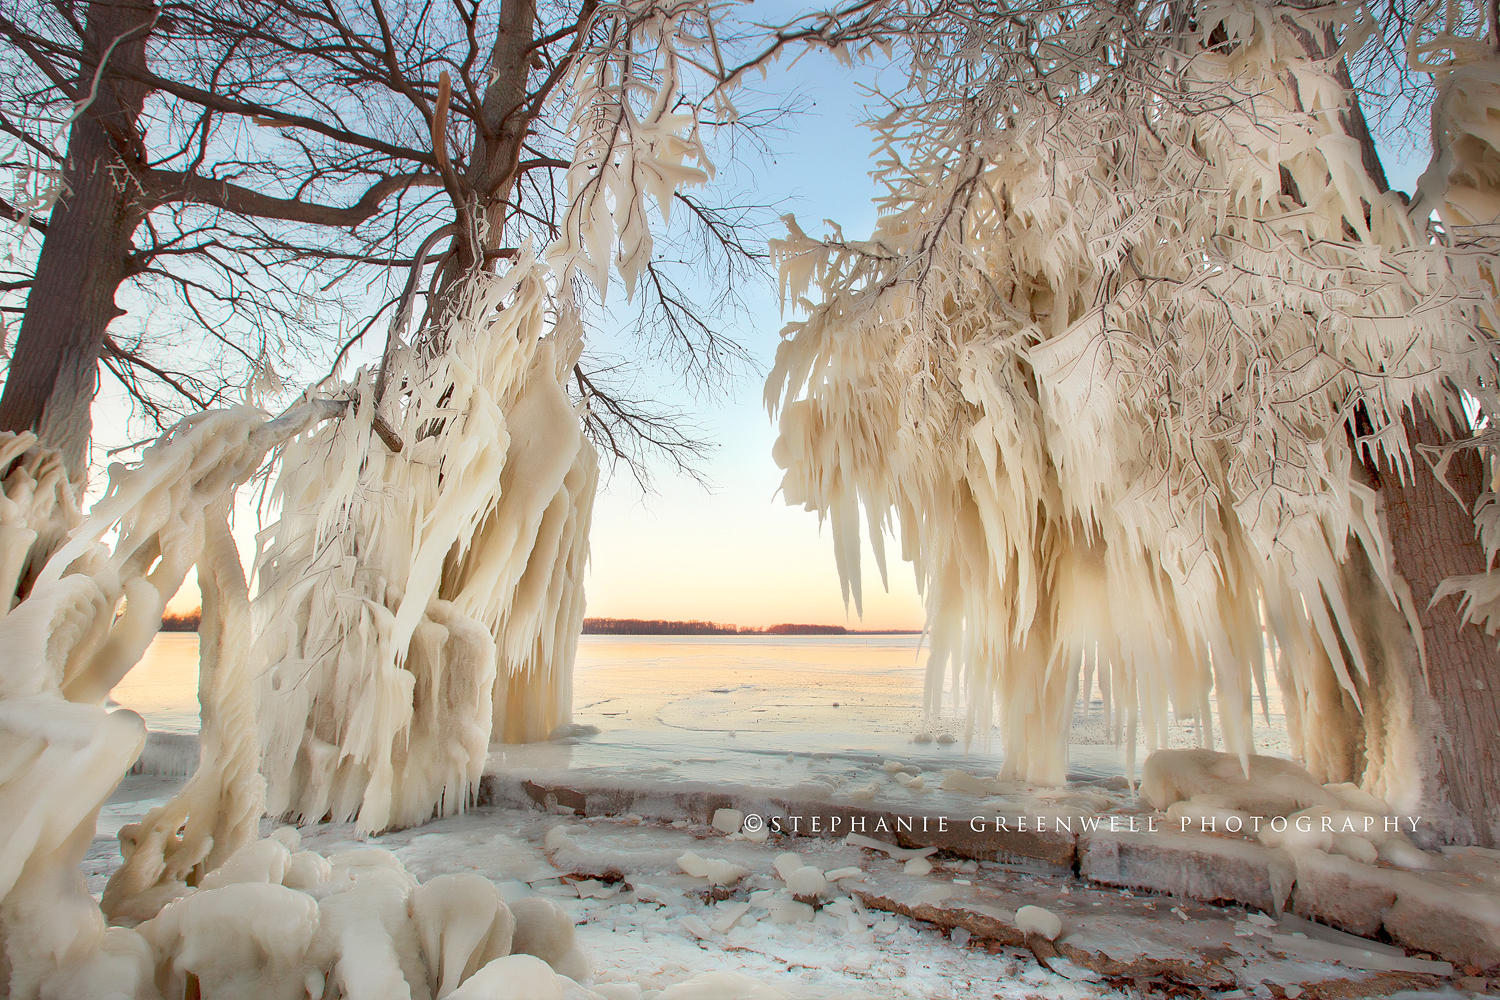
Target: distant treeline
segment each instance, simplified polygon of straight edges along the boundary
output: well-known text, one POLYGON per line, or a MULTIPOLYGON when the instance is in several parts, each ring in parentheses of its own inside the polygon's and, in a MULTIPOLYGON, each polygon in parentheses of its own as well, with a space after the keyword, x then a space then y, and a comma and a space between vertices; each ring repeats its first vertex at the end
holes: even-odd
POLYGON ((170 632, 195 632, 199 630, 201 615, 201 609, 195 609, 183 614, 168 613, 162 617, 161 631, 170 632))
MULTIPOLYGON (((852 630, 836 625, 782 623, 762 628, 737 626, 733 624, 692 620, 686 621, 623 619, 593 617, 583 619, 582 634, 629 635, 849 635, 872 634, 916 634, 916 630, 852 630)), ((162 619, 161 632, 197 632, 200 626, 201 610, 195 609, 183 614, 166 613, 162 619)))
POLYGON ((873 632, 848 629, 844 626, 811 624, 783 623, 762 628, 704 621, 681 621, 599 618, 584 618, 582 634, 627 635, 844 635, 867 634, 916 634, 902 631, 873 632))

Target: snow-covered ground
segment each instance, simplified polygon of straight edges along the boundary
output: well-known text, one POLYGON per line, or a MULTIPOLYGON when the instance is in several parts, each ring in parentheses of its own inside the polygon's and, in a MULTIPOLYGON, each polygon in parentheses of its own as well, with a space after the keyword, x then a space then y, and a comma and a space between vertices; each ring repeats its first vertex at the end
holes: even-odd
MULTIPOLYGON (((702 824, 654 822, 628 817, 584 819, 528 809, 480 808, 461 816, 367 840, 340 824, 304 827, 301 845, 329 857, 354 848, 377 846, 389 850, 422 882, 443 874, 477 873, 495 882, 508 902, 540 894, 561 905, 575 921, 578 942, 592 962, 592 987, 607 1000, 633 997, 713 970, 739 973, 799 998, 1086 998, 1183 978, 1135 975, 1108 979, 1054 955, 1048 970, 1028 948, 995 944, 967 931, 877 909, 893 903, 909 909, 955 906, 1013 921, 1020 904, 1037 905, 1059 915, 1063 928, 1054 946, 1081 948, 1127 965, 1149 956, 1185 971, 1212 965, 1219 993, 1231 987, 1249 998, 1320 997, 1319 984, 1339 983, 1341 996, 1386 994, 1401 984, 1388 976, 1290 954, 1273 946, 1272 934, 1307 935, 1237 907, 1219 907, 1089 885, 1070 873, 937 856, 910 860, 834 839, 771 836, 760 841, 702 824), (794 898, 786 874, 797 866, 815 869, 820 877, 794 898), (689 874, 689 853, 723 864, 710 879, 689 874)), ((111 832, 169 795, 176 780, 142 775, 127 778, 101 818, 100 833, 84 866, 90 889, 97 895, 119 860, 111 832)))

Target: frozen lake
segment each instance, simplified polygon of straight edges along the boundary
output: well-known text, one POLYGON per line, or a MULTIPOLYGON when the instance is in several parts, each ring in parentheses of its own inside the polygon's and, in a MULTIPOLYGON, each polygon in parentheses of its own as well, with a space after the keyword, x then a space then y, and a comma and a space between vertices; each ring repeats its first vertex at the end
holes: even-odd
MULTIPOLYGON (((1000 763, 998 754, 985 753, 977 743, 965 754, 962 743, 964 720, 948 706, 934 725, 924 721, 921 708, 926 655, 915 636, 588 636, 581 636, 574 678, 574 722, 601 728, 608 742, 633 744, 671 755, 732 743, 738 749, 767 753, 867 752, 908 757, 967 758, 972 765, 1000 763), (951 732, 961 738, 954 746, 912 743, 921 732, 951 732)), ((120 704, 141 713, 152 730, 195 734, 198 727, 196 692, 198 636, 193 633, 161 633, 138 665, 111 695, 120 704)), ((1124 750, 1111 744, 1094 691, 1091 706, 1080 703, 1070 740, 1072 761, 1090 771, 1120 773, 1124 750)), ((1279 695, 1273 685, 1269 726, 1257 711, 1254 724, 1258 752, 1285 755, 1286 739, 1279 695)), ((1197 737, 1190 722, 1172 726, 1171 746, 1194 746, 1197 737)))

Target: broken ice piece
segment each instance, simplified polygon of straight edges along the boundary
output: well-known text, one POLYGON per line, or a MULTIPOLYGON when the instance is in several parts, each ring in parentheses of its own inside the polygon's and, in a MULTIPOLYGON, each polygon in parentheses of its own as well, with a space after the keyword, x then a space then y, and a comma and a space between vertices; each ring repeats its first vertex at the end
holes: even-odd
POLYGON ((844 878, 859 878, 863 876, 862 870, 856 866, 849 866, 831 870, 825 873, 825 877, 827 881, 831 882, 844 878))
POLYGON ((642 994, 641 987, 631 981, 621 983, 595 983, 589 988, 597 995, 605 1000, 639 1000, 642 994))
POLYGON ((950 932, 950 938, 955 945, 959 947, 963 947, 968 943, 971 938, 971 934, 967 929, 960 927, 954 927, 950 932))
POLYGON ((704 858, 689 850, 678 858, 678 863, 684 872, 694 877, 707 878, 711 885, 720 886, 732 886, 749 873, 747 869, 727 861, 719 859, 704 858))
POLYGON ((792 873, 805 865, 800 856, 793 852, 784 852, 776 857, 773 863, 773 867, 779 877, 784 881, 792 873))
POLYGON ((1057 915, 1046 909, 1032 905, 1028 905, 1019 908, 1016 912, 1016 927, 1025 934, 1037 934, 1048 940, 1055 940, 1061 932, 1062 928, 1061 920, 1057 915))
POLYGON ((744 814, 739 810, 728 808, 720 808, 712 815, 711 826, 725 834, 731 834, 739 832, 744 820, 744 814))
POLYGON ((904 860, 919 857, 924 857, 936 853, 938 848, 934 846, 919 848, 904 848, 860 834, 850 834, 845 837, 844 843, 849 846, 864 847, 884 852, 894 860, 904 860))
POLYGON ((769 826, 763 822, 759 822, 755 829, 746 829, 742 835, 745 840, 754 843, 764 843, 769 837, 770 833, 769 826))
POLYGON ((1423 851, 1409 843, 1401 840, 1391 839, 1378 846, 1378 858, 1391 864, 1408 869, 1430 869, 1435 867, 1433 859, 1423 851))
POLYGON ((677 925, 695 937, 701 940, 711 938, 713 931, 709 925, 696 916, 690 915, 684 915, 677 918, 677 925))
POLYGON ((907 874, 918 875, 926 875, 932 871, 932 864, 924 857, 916 857, 905 862, 904 870, 907 874))
POLYGON ((815 912, 813 906, 777 894, 765 899, 764 903, 770 911, 770 918, 773 923, 783 924, 799 922, 811 922, 814 918, 815 912))
POLYGON ((917 734, 914 738, 914 742, 921 744, 931 743, 933 740, 932 734, 925 732, 917 734))
POLYGON ((887 760, 881 765, 885 771, 893 773, 903 771, 906 765, 898 760, 887 760))
POLYGON ((957 742, 957 738, 949 733, 941 733, 936 738, 936 743, 943 745, 950 745, 957 742))
POLYGON ((827 882, 823 872, 815 867, 805 865, 783 876, 788 889, 797 897, 813 897, 826 890, 827 882))
POLYGON ((897 772, 892 775, 898 783, 913 790, 920 790, 925 788, 925 781, 920 777, 914 777, 905 772, 897 772))
POLYGON ((1303 994, 1304 990, 1300 985, 1290 984, 1284 987, 1284 992, 1287 1000, 1294 1000, 1303 994))
POLYGON ((749 909, 751 905, 747 902, 724 903, 720 908, 719 915, 713 919, 710 925, 711 929, 720 934, 727 933, 749 909))
POLYGON ((1387 952, 1351 947, 1297 934, 1273 934, 1269 948, 1291 955, 1316 961, 1334 961, 1348 968, 1373 971, 1425 973, 1445 977, 1453 974, 1453 966, 1447 962, 1391 955, 1387 952))

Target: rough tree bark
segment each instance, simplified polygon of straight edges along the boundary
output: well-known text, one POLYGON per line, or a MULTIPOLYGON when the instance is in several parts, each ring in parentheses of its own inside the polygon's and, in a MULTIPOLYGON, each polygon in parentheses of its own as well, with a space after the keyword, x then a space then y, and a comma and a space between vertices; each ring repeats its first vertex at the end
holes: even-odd
MULTIPOLYGON (((1395 570, 1408 583, 1418 615, 1427 666, 1425 677, 1417 662, 1406 663, 1414 700, 1408 710, 1424 715, 1434 706, 1440 717, 1435 774, 1421 775, 1422 781, 1435 783, 1427 801, 1446 799, 1461 819, 1446 837, 1500 848, 1500 651, 1478 626, 1462 624, 1457 597, 1428 606, 1443 578, 1481 573, 1486 569, 1484 550, 1477 538, 1472 512, 1479 495, 1487 489, 1481 456, 1469 449, 1448 464, 1447 479, 1459 501, 1437 480, 1426 460, 1414 455, 1414 473, 1404 480, 1389 464, 1378 470, 1364 465, 1379 492, 1395 570), (1473 830, 1461 829, 1466 820, 1473 830)), ((1340 115, 1347 133, 1360 142, 1366 171, 1379 192, 1389 191, 1389 182, 1346 61, 1340 60, 1335 72, 1349 94, 1349 108, 1340 115)), ((1428 414, 1407 415, 1406 428, 1413 447, 1438 446, 1468 431, 1462 428, 1446 433, 1428 414)), ((1315 59, 1337 50, 1338 41, 1330 28, 1321 46, 1309 35, 1303 37, 1304 49, 1315 59)), ((1367 745, 1361 755, 1368 760, 1377 750, 1367 745)), ((1415 661, 1415 644, 1403 659, 1415 661)))
MULTIPOLYGON (((1447 481, 1462 502, 1462 506, 1419 457, 1414 463, 1416 473, 1403 480, 1388 464, 1375 473, 1383 498, 1395 567, 1408 583, 1418 612, 1427 660, 1427 689, 1440 711, 1443 731, 1438 736, 1436 779, 1456 809, 1473 824, 1473 841, 1485 847, 1500 847, 1500 656, 1496 640, 1474 625, 1462 625, 1458 598, 1448 598, 1428 606, 1439 583, 1447 577, 1477 574, 1485 569, 1485 553, 1476 536, 1471 510, 1488 483, 1479 453, 1468 449, 1455 456, 1447 468, 1447 481)), ((1437 446, 1454 437, 1425 414, 1407 420, 1407 432, 1414 446, 1437 446)))
MULTIPOLYGON (((59 204, 52 211, 0 405, 0 430, 36 430, 44 443, 62 452, 72 479, 81 480, 87 475, 92 403, 97 386, 98 359, 109 324, 123 312, 114 301, 119 286, 132 273, 133 236, 148 210, 129 167, 139 166, 143 155, 136 126, 149 89, 120 73, 96 74, 84 69, 68 89, 75 100, 90 102, 72 125, 63 173, 65 188, 59 204)), ((88 63, 107 58, 109 66, 144 74, 146 40, 155 21, 156 7, 150 0, 94 0, 89 4, 83 46, 88 63)))

